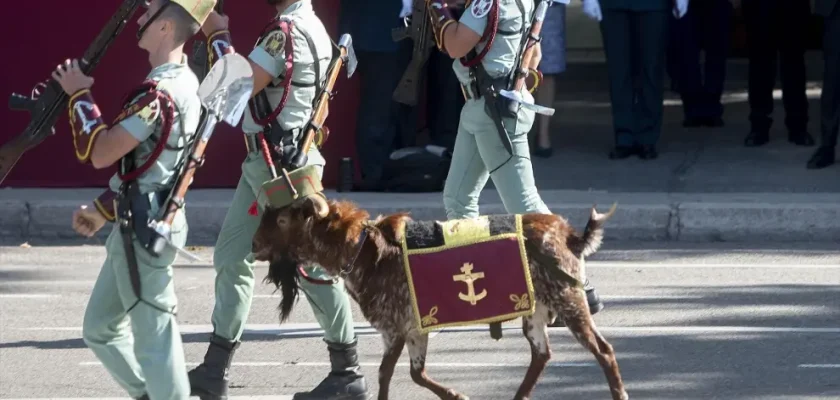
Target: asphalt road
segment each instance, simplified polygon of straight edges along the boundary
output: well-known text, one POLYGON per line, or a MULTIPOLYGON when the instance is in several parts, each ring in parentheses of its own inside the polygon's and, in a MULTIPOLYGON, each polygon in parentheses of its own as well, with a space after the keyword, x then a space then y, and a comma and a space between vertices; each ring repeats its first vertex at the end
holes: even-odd
MULTIPOLYGON (((603 334, 614 345, 630 398, 640 399, 840 399, 840 249, 828 250, 804 247, 758 250, 721 245, 674 248, 652 244, 609 244, 586 264, 593 282, 605 299, 606 307, 595 319, 603 334)), ((0 398, 88 398, 127 397, 80 339, 83 310, 104 256, 103 247, 0 247, 0 398)), ((308 304, 300 301, 289 323, 279 325, 276 310, 278 300, 269 286, 259 284, 245 335, 231 372, 234 398, 289 398, 296 391, 313 387, 329 370, 326 350, 308 304)), ((524 375, 531 354, 517 324, 506 324, 506 335, 499 343, 490 339, 485 327, 442 331, 430 340, 429 375, 475 399, 511 399, 524 375)), ((534 391, 534 399, 609 399, 606 382, 593 357, 575 342, 565 328, 551 328, 553 358, 534 391)), ((212 249, 198 249, 206 263, 184 261, 175 268, 181 323, 189 367, 198 364, 206 348, 213 298, 212 249)), ((355 308, 354 315, 360 340, 360 358, 373 394, 377 390, 376 377, 382 349, 380 339, 355 308)), ((407 400, 434 398, 410 380, 405 351, 392 381, 392 399, 407 400)), ((258 265, 257 277, 265 276, 266 265, 258 265)))

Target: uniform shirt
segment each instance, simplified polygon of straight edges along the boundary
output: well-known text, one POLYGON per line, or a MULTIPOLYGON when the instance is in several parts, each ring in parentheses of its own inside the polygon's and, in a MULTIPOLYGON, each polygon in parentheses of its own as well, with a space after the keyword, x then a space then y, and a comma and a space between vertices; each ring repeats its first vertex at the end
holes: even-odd
MULTIPOLYGON (((491 77, 500 78, 510 73, 514 66, 520 47, 522 35, 518 33, 522 28, 524 20, 525 26, 524 35, 530 28, 530 19, 535 7, 534 0, 521 0, 525 11, 525 16, 521 14, 516 0, 499 0, 499 17, 498 30, 492 46, 481 62, 491 77), (510 35, 503 34, 503 32, 517 32, 516 34, 510 35)), ((492 0, 473 0, 471 5, 465 10, 459 22, 482 37, 488 22, 489 13, 482 10, 488 10, 492 0)), ((460 60, 456 59, 452 65, 455 73, 461 83, 465 85, 469 83, 469 68, 462 65, 460 60)), ((483 41, 476 46, 476 54, 480 53, 487 44, 483 41)))
MULTIPOLYGON (((323 24, 315 13, 310 0, 301 0, 291 5, 280 14, 291 18, 294 22, 294 28, 291 32, 293 43, 294 71, 287 101, 283 110, 277 117, 277 121, 284 130, 302 128, 310 118, 316 93, 316 86, 296 87, 293 82, 310 84, 315 81, 314 56, 301 29, 305 29, 312 39, 320 62, 320 76, 318 80, 319 87, 324 81, 332 55, 332 42, 323 24)), ((266 87, 265 89, 272 110, 280 103, 283 92, 282 84, 285 71, 285 50, 282 45, 285 41, 285 35, 278 29, 259 42, 248 57, 275 78, 273 83, 281 87, 266 87)), ((248 107, 244 113, 242 128, 246 134, 254 134, 264 129, 255 122, 248 107)))
MULTIPOLYGON (((146 78, 158 82, 158 88, 164 90, 172 97, 176 106, 173 124, 168 141, 171 147, 184 147, 187 141, 196 134, 202 105, 198 96, 199 80, 188 66, 186 55, 179 63, 167 63, 154 68, 146 78)), ((141 166, 156 146, 155 138, 161 136, 161 121, 158 111, 150 106, 119 123, 119 125, 141 143, 135 148, 134 161, 135 167, 141 166)), ((156 192, 167 188, 174 184, 175 169, 189 148, 178 151, 164 149, 155 163, 137 179, 140 191, 144 193, 156 192)), ((116 174, 111 179, 109 185, 112 190, 117 191, 122 182, 116 174)))

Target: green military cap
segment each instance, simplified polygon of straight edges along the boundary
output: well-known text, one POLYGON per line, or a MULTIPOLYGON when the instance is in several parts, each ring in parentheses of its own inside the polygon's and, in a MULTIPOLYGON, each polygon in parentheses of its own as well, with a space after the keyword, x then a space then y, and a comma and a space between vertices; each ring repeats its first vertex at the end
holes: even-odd
POLYGON ((198 23, 203 25, 209 15, 213 10, 216 4, 216 0, 171 0, 171 2, 180 6, 186 10, 198 23))
POLYGON ((314 194, 322 192, 323 188, 316 166, 310 165, 295 170, 288 173, 288 179, 282 173, 279 177, 266 182, 262 185, 260 195, 266 197, 268 206, 275 208, 281 208, 291 204, 296 200, 314 194), (289 181, 294 189, 293 191, 289 186, 289 181))

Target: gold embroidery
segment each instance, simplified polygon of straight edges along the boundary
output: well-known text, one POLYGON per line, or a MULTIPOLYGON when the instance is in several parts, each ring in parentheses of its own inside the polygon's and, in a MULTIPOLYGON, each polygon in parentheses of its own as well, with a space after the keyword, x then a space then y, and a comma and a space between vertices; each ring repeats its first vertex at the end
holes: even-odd
POLYGON ((510 294, 510 300, 515 303, 515 311, 524 310, 528 310, 530 307, 529 295, 526 293, 520 297, 515 294, 510 294))
POLYGON ((433 306, 430 310, 428 315, 424 316, 421 321, 423 326, 427 326, 431 325, 436 324, 438 323, 438 319, 434 318, 438 311, 438 307, 437 306, 433 306))
POLYGON ((273 57, 277 57, 280 53, 285 47, 285 34, 281 31, 275 31, 269 35, 265 43, 265 48, 267 53, 273 57))
POLYGON ((441 228, 445 245, 452 245, 469 242, 473 241, 477 239, 486 238, 491 236, 489 224, 489 220, 485 215, 477 218, 440 221, 435 221, 441 228))
POLYGON ((473 268, 473 264, 469 263, 465 263, 460 269, 464 273, 462 274, 452 275, 453 281, 461 281, 465 282, 468 288, 468 294, 458 293, 459 298, 464 301, 468 302, 472 305, 476 305, 478 301, 482 300, 486 297, 487 293, 486 289, 476 295, 475 291, 474 282, 479 279, 484 278, 485 275, 482 271, 474 274, 472 272, 473 268))

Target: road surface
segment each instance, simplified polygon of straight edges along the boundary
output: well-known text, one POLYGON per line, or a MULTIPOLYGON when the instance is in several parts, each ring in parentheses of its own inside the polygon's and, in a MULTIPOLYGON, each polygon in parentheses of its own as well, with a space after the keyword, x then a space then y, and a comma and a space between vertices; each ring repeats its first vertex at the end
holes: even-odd
MULTIPOLYGON (((595 319, 603 334, 615 347, 624 381, 631 399, 837 399, 840 395, 840 251, 797 246, 788 248, 756 250, 749 246, 680 244, 678 248, 652 243, 608 244, 586 264, 591 278, 607 304, 595 319)), ((104 256, 104 248, 96 246, 71 247, 0 247, 0 398, 127 398, 80 339, 84 307, 104 256)), ((299 302, 290 321, 280 326, 277 315, 278 298, 271 287, 260 284, 231 374, 233 398, 290 399, 294 392, 314 387, 329 370, 327 351, 307 302, 299 302)), ((444 330, 432 337, 428 362, 430 376, 476 399, 511 399, 523 377, 531 354, 517 324, 506 324, 505 338, 497 342, 490 339, 486 327, 444 330)), ((550 329, 553 358, 534 391, 534 399, 609 399, 606 382, 593 357, 575 342, 564 328, 550 329)), ((190 368, 202 360, 211 327, 209 321, 213 303, 212 248, 197 249, 205 263, 180 260, 175 272, 180 311, 179 318, 190 368)), ((377 389, 377 370, 382 352, 380 337, 369 327, 354 304, 354 313, 360 344, 360 359, 373 395, 377 389)), ((392 400, 433 399, 431 393, 415 385, 409 377, 405 350, 392 383, 392 400)), ((257 278, 265 277, 266 265, 258 264, 257 278)))

